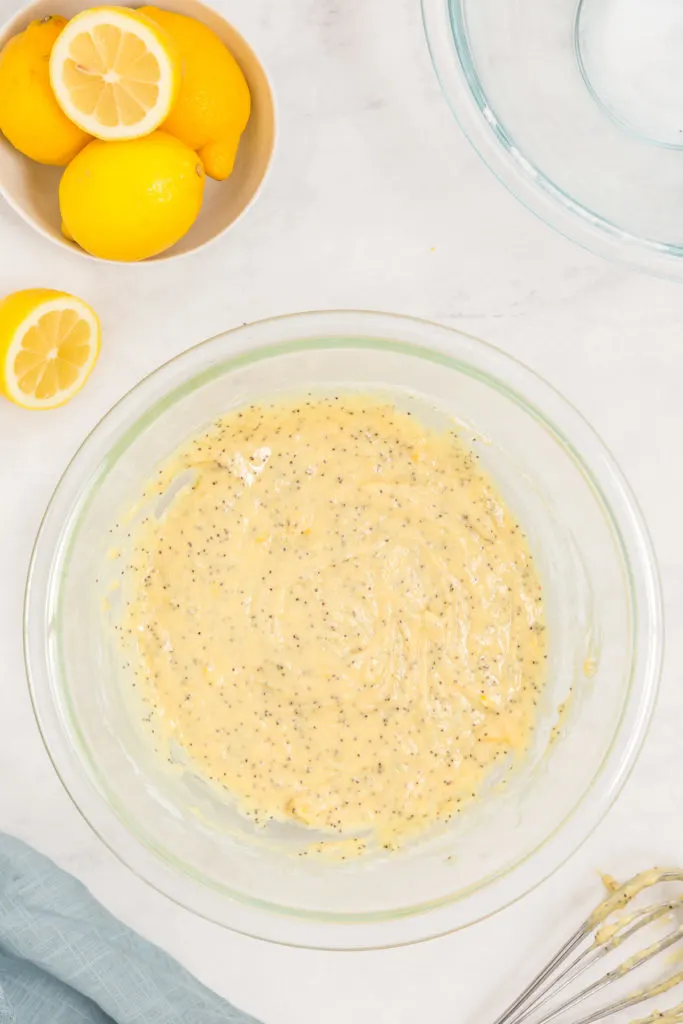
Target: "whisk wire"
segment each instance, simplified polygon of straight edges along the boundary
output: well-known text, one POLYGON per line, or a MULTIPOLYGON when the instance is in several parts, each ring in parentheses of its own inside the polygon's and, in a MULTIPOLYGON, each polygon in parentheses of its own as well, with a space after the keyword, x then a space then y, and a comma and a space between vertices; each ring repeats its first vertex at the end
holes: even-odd
MULTIPOLYGON (((595 946, 591 946, 577 954, 572 962, 558 972, 555 976, 549 977, 529 1001, 521 1009, 521 1015, 509 1020, 505 1017, 505 1024, 523 1024, 532 1010, 536 1012, 570 985, 588 969, 601 957, 602 950, 595 946)), ((584 928, 583 938, 590 933, 584 928)))
POLYGON ((584 923, 577 931, 558 951, 549 962, 528 985, 508 1009, 495 1020, 493 1024, 516 1024, 523 1020, 530 1006, 535 1005, 539 997, 538 992, 539 987, 545 992, 545 984, 548 980, 552 984, 552 975, 565 958, 571 954, 589 934, 584 923))
MULTIPOLYGON (((683 897, 658 904, 652 904, 626 915, 622 913, 627 904, 644 889, 662 881, 683 881, 683 874, 679 871, 657 872, 642 872, 606 899, 560 949, 495 1024, 550 1024, 617 982, 662 954, 683 939, 683 925, 676 927, 662 938, 624 960, 617 966, 559 1003, 558 998, 591 967, 646 927, 683 906, 683 897), (620 912, 620 917, 610 925, 609 918, 620 912), (582 950, 582 944, 592 936, 592 943, 582 950)), ((650 983, 579 1018, 571 1016, 571 1024, 593 1024, 653 998, 683 983, 683 971, 670 972, 657 983, 650 983)), ((655 1012, 642 1019, 640 1024, 683 1024, 683 1002, 666 1013, 655 1012)))
MULTIPOLYGON (((677 929, 636 956, 631 957, 599 979, 594 982, 538 1020, 535 1024, 546 1024, 583 1002, 591 996, 600 992, 619 978, 624 977, 673 945, 683 937, 683 927, 677 929)), ((572 1024, 589 1024, 589 1021, 601 1020, 621 1010, 648 1000, 655 994, 650 987, 604 1007, 587 1017, 572 1024)), ((527 1019, 522 1016, 520 1024, 527 1019)), ((600 949, 601 953, 607 952, 600 949)), ((528 1011, 532 1009, 530 1004, 528 1011)))

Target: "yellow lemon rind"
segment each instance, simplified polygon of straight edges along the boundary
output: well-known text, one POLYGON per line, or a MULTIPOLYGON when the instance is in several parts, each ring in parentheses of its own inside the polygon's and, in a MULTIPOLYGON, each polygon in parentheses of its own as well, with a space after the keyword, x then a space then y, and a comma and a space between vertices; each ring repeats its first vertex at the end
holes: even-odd
POLYGON ((6 398, 24 409, 43 410, 57 408, 67 403, 83 386, 92 372, 99 354, 101 342, 101 325, 98 317, 88 304, 74 296, 50 289, 29 289, 15 294, 0 302, 0 390, 6 398), (90 342, 88 358, 81 368, 78 376, 72 385, 59 391, 48 399, 39 399, 19 387, 12 369, 26 335, 48 312, 73 309, 90 328, 90 342))

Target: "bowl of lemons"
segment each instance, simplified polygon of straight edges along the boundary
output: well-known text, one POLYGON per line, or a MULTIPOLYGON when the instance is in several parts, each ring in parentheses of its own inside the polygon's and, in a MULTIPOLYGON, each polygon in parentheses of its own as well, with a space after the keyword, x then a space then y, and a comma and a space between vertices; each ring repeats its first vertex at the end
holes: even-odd
POLYGON ((85 6, 77 0, 38 0, 19 12, 0 32, 0 191, 13 208, 42 235, 89 258, 121 262, 167 259, 195 251, 225 232, 247 210, 258 194, 271 161, 275 136, 275 118, 272 92, 262 64, 241 34, 213 9, 195 0, 172 0, 159 7, 85 6))

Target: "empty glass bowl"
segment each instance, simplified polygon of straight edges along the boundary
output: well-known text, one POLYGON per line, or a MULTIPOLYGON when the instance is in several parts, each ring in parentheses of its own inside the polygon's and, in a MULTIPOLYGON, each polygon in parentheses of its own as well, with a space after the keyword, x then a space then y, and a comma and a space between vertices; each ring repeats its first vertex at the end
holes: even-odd
POLYGON ((121 400, 88 437, 61 479, 39 531, 26 588, 25 641, 30 687, 40 728, 56 769, 83 816, 113 851, 142 877, 187 908, 230 927, 271 941, 327 948, 376 947, 411 942, 467 925, 516 899, 560 865, 603 817, 634 763, 655 701, 662 646, 660 594, 652 551, 636 503, 612 458, 584 420, 561 396, 521 364, 472 337, 423 321, 381 314, 349 312, 305 313, 244 326, 193 348, 156 371, 121 400), (180 443, 220 414, 247 402, 285 395, 348 389, 382 393, 445 425, 454 417, 526 530, 544 583, 549 636, 549 679, 540 707, 535 742, 525 763, 460 817, 399 852, 335 864, 296 855, 316 837, 297 824, 257 828, 190 770, 172 772, 152 751, 127 698, 128 670, 111 628, 109 607, 117 601, 116 577, 130 533, 128 514, 158 466, 180 443))
POLYGON ((503 4, 497 0, 422 0, 424 22, 434 65, 445 94, 463 130, 490 168, 526 206, 562 233, 598 253, 650 271, 683 278, 683 6, 676 0, 523 0, 503 4))

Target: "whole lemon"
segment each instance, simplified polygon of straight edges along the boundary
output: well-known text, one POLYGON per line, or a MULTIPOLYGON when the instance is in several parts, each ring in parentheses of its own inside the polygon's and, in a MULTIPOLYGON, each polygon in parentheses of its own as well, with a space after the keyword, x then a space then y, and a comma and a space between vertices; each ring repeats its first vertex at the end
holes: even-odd
POLYGON ((91 141, 67 167, 61 179, 59 197, 64 232, 88 252, 100 258, 123 261, 137 261, 158 254, 176 243, 192 226, 201 209, 205 180, 204 168, 196 153, 175 137, 160 130, 145 137, 123 141, 91 141))
POLYGON ((251 100, 248 86, 240 66, 225 45, 209 27, 190 17, 161 10, 155 7, 142 7, 141 12, 158 23, 174 41, 181 55, 183 67, 183 79, 175 105, 161 127, 184 142, 199 153, 208 175, 219 180, 227 178, 232 171, 241 136, 248 122, 251 110, 251 100))
POLYGON ((9 40, 0 53, 0 130, 14 147, 33 160, 44 164, 64 166, 86 145, 90 137, 67 118, 56 101, 49 80, 49 57, 54 44, 67 22, 64 17, 48 16, 30 24, 25 30, 9 40))

